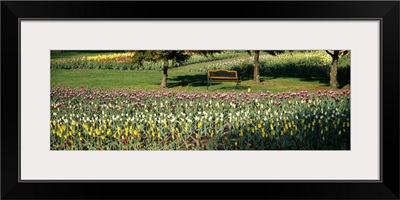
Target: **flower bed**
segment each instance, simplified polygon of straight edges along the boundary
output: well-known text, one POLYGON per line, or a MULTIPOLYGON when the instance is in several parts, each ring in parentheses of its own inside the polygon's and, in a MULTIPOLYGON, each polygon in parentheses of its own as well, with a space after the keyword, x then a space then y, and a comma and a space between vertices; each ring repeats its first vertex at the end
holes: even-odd
POLYGON ((209 92, 203 93, 197 92, 133 91, 118 89, 79 88, 51 87, 50 142, 51 150, 350 150, 350 91, 344 90, 340 92, 326 91, 320 91, 316 93, 310 93, 306 91, 278 93, 262 92, 209 92))

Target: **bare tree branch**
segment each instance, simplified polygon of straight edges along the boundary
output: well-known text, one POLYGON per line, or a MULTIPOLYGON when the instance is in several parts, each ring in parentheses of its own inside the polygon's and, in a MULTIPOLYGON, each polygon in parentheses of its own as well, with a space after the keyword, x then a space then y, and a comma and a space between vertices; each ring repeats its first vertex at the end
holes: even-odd
POLYGON ((326 51, 329 55, 333 57, 333 54, 327 50, 326 51))
POLYGON ((341 51, 340 57, 341 56, 342 57, 348 54, 349 52, 349 50, 344 50, 346 51, 341 51))

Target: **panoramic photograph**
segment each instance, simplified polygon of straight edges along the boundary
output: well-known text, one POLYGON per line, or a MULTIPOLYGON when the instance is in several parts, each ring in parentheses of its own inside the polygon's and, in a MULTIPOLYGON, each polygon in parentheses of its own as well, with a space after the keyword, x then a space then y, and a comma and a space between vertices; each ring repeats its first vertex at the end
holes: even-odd
POLYGON ((350 150, 350 84, 351 50, 84 50, 50 50, 50 150, 61 150, 74 151, 86 150, 103 151, 107 150, 156 151, 173 150, 177 151, 214 150, 350 150))

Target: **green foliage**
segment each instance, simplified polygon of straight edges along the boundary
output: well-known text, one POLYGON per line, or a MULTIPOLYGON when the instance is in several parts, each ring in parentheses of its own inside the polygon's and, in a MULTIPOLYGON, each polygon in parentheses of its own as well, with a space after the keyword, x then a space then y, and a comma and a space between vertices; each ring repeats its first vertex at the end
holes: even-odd
POLYGON ((171 51, 151 50, 141 50, 137 51, 133 51, 134 55, 132 61, 132 63, 142 65, 145 61, 149 62, 170 61, 168 60, 174 61, 178 63, 181 63, 186 60, 189 59, 190 55, 186 54, 185 51, 171 51))
MULTIPOLYGON (((134 58, 138 60, 142 59, 141 64, 132 60, 133 54, 130 56, 117 56, 120 55, 125 55, 120 53, 121 54, 100 53, 96 54, 92 52, 86 53, 78 52, 71 52, 71 57, 66 57, 58 59, 51 59, 51 69, 85 69, 126 70, 158 70, 162 69, 163 61, 159 60, 160 61, 155 60, 151 61, 144 58, 144 54, 134 58), (120 59, 113 58, 109 55, 115 55, 116 57, 120 57, 120 59)), ((194 54, 190 56, 190 58, 180 62, 173 60, 169 60, 169 67, 171 68, 198 63, 213 61, 236 57, 241 54, 230 52, 222 52, 220 53, 212 54, 212 57, 208 54, 194 54)))

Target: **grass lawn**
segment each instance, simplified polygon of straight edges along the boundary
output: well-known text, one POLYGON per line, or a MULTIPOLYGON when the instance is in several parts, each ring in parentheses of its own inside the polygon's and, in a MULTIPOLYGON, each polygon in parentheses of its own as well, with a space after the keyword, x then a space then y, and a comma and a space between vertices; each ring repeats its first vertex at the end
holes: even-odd
MULTIPOLYGON (((53 70, 51 72, 51 84, 56 86, 59 85, 74 88, 82 86, 88 87, 107 88, 119 88, 117 87, 136 89, 155 90, 160 89, 161 71, 141 71, 119 70, 87 70, 83 69, 71 70, 53 70)), ((221 83, 215 83, 208 89, 210 90, 217 91, 247 90, 249 87, 254 91, 269 91, 273 92, 294 91, 299 91, 303 90, 314 91, 328 89, 329 91, 329 86, 324 82, 318 79, 312 80, 300 78, 282 77, 274 77, 262 76, 260 80, 264 80, 259 84, 255 84, 250 80, 244 80, 240 86, 236 87, 236 83, 227 82, 221 83)), ((206 73, 196 72, 187 72, 178 68, 169 70, 169 76, 167 82, 168 86, 167 90, 192 91, 207 91, 206 73)))

